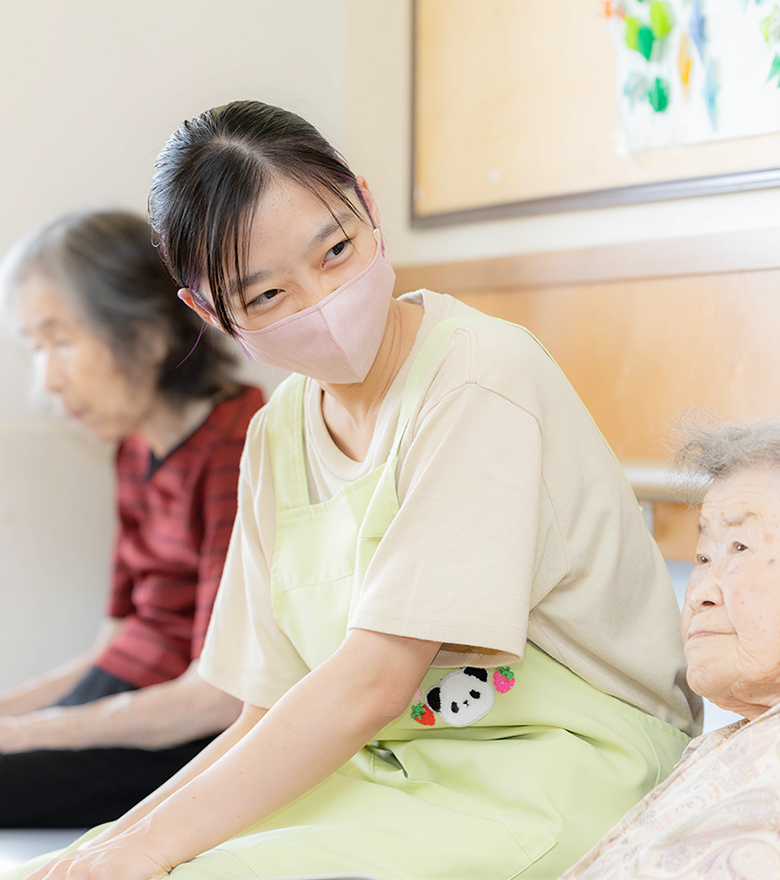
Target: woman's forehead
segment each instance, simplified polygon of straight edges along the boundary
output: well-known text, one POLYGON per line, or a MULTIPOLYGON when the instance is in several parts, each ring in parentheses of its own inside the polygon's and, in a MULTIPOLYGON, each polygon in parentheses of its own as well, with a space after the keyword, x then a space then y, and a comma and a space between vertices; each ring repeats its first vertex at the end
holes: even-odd
POLYGON ((705 496, 702 506, 700 521, 700 531, 705 533, 717 526, 725 528, 756 524, 774 530, 780 528, 780 472, 775 467, 760 467, 742 470, 725 478, 716 480, 705 496))
POLYGON ((252 235, 267 233, 276 226, 292 224, 298 225, 305 229, 316 227, 330 219, 338 218, 344 222, 350 219, 364 218, 366 211, 352 188, 345 188, 342 192, 343 198, 321 187, 308 187, 288 178, 274 177, 259 199, 252 219, 252 235))
POLYGON ((34 272, 26 276, 19 286, 17 297, 17 310, 19 314, 23 332, 27 335, 37 332, 42 332, 54 326, 81 324, 61 285, 44 273, 34 272))

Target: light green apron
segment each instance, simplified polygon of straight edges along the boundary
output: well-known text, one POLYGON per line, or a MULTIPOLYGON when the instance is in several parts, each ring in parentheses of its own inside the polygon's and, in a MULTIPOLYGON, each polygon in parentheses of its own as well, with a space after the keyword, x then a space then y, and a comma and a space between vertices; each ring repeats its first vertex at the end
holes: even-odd
MULTIPOLYGON (((513 877, 555 879, 672 769, 688 740, 682 732, 596 689, 529 643, 523 661, 493 669, 430 668, 407 711, 325 783, 236 838, 174 870, 174 880, 285 876, 361 871, 384 880, 508 880, 513 877)), ((446 320, 434 328, 412 366, 403 395, 397 431, 389 461, 324 502, 311 505, 304 449, 304 377, 293 376, 276 391, 268 405, 266 425, 277 499, 277 528, 272 573, 273 608, 277 621, 311 669, 321 663, 342 644, 370 559, 398 510, 396 472, 400 443, 430 371, 456 327, 475 320, 496 320, 466 316, 446 320)))
MULTIPOLYGON (((505 879, 517 876, 554 878, 585 851, 674 766, 688 740, 680 731, 601 692, 530 644, 522 662, 486 671, 487 682, 479 681, 480 701, 493 701, 489 713, 464 726, 442 701, 448 685, 440 687, 440 712, 434 711, 426 696, 449 674, 457 694, 464 675, 448 668, 430 668, 407 712, 326 783, 254 830, 261 832, 229 844, 252 867, 273 874, 363 870, 385 880, 440 877, 449 880, 505 879), (280 843, 285 851, 281 858, 272 853, 280 843)), ((387 462, 321 503, 311 504, 304 448, 304 397, 307 380, 295 376, 272 397, 267 413, 267 437, 277 500, 276 540, 272 569, 273 608, 277 621, 311 669, 329 657, 342 643, 371 558, 398 510, 396 487, 397 456, 403 436, 429 374, 455 329, 467 322, 496 319, 461 316, 439 323, 426 340, 407 378, 394 442, 387 462)))

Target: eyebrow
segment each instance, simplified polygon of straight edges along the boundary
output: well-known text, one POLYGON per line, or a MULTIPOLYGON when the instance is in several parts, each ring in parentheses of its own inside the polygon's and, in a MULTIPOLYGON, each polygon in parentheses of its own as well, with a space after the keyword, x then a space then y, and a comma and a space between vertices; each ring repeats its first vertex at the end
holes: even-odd
MULTIPOLYGON (((355 217, 352 212, 346 210, 331 217, 311 239, 306 249, 306 256, 309 255, 326 241, 339 229, 343 230, 343 224, 355 217)), ((274 274, 276 270, 262 269, 255 272, 250 273, 242 279, 242 286, 246 289, 274 274)), ((229 283, 227 292, 230 297, 236 296, 238 292, 238 282, 234 279, 229 283)))
MULTIPOLYGON (((742 525, 749 519, 758 516, 754 511, 746 511, 733 516, 724 516, 721 521, 725 527, 732 527, 742 525)), ((701 534, 708 531, 709 521, 700 519, 698 523, 698 533, 701 534)))
POLYGON ((55 318, 51 317, 45 319, 40 323, 32 327, 22 326, 21 331, 23 335, 29 337, 36 333, 44 333, 56 326, 60 322, 55 318))
POLYGON ((727 516, 723 518, 723 524, 728 527, 742 525, 747 519, 756 517, 755 513, 751 511, 746 511, 744 513, 730 517, 727 516))

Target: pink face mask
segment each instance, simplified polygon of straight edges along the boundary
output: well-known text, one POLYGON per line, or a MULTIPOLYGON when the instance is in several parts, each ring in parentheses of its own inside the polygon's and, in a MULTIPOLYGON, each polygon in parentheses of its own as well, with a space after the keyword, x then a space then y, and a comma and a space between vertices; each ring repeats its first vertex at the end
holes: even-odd
POLYGON ((251 358, 272 366, 281 367, 325 383, 342 384, 361 382, 365 379, 376 357, 384 332, 395 280, 395 274, 386 256, 379 228, 373 230, 377 243, 376 252, 370 264, 357 275, 315 305, 280 320, 266 328, 255 330, 237 329, 237 340, 251 358))

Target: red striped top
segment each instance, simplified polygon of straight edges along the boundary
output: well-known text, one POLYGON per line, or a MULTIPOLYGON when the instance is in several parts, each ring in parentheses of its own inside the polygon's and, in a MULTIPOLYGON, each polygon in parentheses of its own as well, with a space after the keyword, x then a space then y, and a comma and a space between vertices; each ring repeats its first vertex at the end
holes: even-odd
POLYGON ((225 559, 236 511, 239 465, 249 419, 265 403, 260 389, 244 386, 237 395, 216 405, 203 424, 160 462, 154 459, 147 444, 136 435, 125 439, 118 448, 116 463, 119 525, 114 554, 113 581, 107 614, 125 621, 120 633, 97 659, 95 666, 139 688, 174 679, 183 673, 201 651, 225 559))

